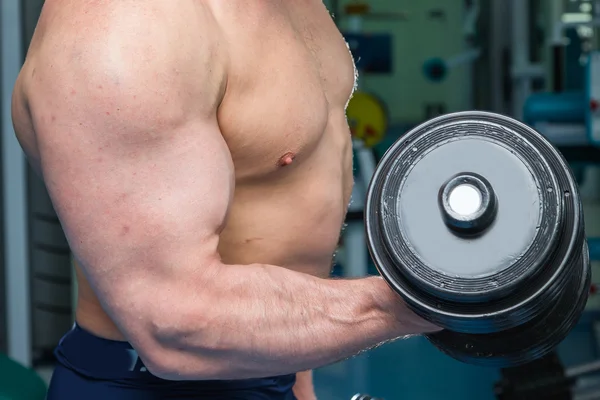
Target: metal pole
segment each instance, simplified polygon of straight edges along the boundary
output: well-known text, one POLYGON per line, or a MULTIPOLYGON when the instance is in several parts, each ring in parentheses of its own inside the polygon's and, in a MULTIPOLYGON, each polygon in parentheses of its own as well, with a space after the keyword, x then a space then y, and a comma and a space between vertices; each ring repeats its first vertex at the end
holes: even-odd
POLYGON ((548 49, 549 69, 548 74, 550 78, 547 85, 549 90, 555 92, 562 92, 564 89, 564 59, 565 45, 564 32, 565 26, 562 19, 564 9, 563 4, 563 0, 552 0, 549 5, 549 14, 551 31, 548 43, 548 49))
MULTIPOLYGON (((511 5, 512 33, 512 60, 514 69, 520 70, 524 69, 530 65, 529 48, 529 0, 512 0, 511 5)), ((531 77, 513 77, 513 108, 512 113, 514 118, 518 119, 522 119, 524 104, 531 91, 531 77)))
POLYGON ((505 0, 490 0, 489 21, 490 19, 490 32, 487 52, 489 60, 489 94, 491 111, 499 113, 506 113, 507 111, 503 94, 505 81, 504 76, 505 72, 503 66, 504 54, 504 50, 508 47, 506 31, 508 23, 510 20, 508 13, 510 4, 505 0))
POLYGON ((552 30, 551 35, 549 42, 550 45, 563 45, 564 43, 562 20, 563 8, 563 0, 551 0, 549 6, 549 16, 552 30))
POLYGON ((1 100, 3 184, 4 208, 4 251, 6 276, 8 356, 27 366, 31 366, 31 330, 29 260, 27 222, 27 208, 26 161, 14 134, 11 115, 11 100, 14 84, 23 62, 22 21, 21 0, 1 0, 0 5, 1 50, 0 55, 2 96, 1 100))
POLYGON ((589 363, 572 367, 565 370, 565 375, 570 378, 589 374, 593 373, 600 372, 600 361, 596 361, 589 363))
MULTIPOLYGON (((365 230, 363 221, 353 221, 348 223, 344 236, 345 258, 343 268, 346 277, 365 277, 368 273, 368 263, 369 257, 367 249, 365 230)), ((363 184, 356 184, 353 189, 353 196, 354 210, 359 206, 364 210, 364 200, 366 192, 368 188, 367 183, 371 178, 373 173, 374 157, 372 151, 365 148, 362 142, 354 140, 353 145, 360 174, 360 182, 363 184)), ((350 361, 348 375, 351 379, 351 383, 353 390, 363 390, 368 387, 369 380, 368 373, 369 366, 368 360, 362 357, 350 361)), ((348 31, 352 33, 362 34, 363 16, 359 15, 349 16, 348 26, 349 25, 348 31)))
MULTIPOLYGON (((364 225, 363 221, 350 221, 344 232, 345 258, 343 266, 345 276, 350 277, 365 277, 368 273, 368 262, 369 258, 366 243, 366 239, 364 225)), ((373 175, 375 161, 372 153, 370 149, 366 149, 361 140, 353 140, 353 147, 356 157, 355 162, 358 164, 360 173, 360 182, 354 186, 352 195, 353 199, 352 210, 364 209, 364 200, 368 187, 368 183, 373 175)), ((358 34, 362 33, 363 15, 351 15, 347 17, 349 26, 348 32, 358 34)))
POLYGON ((464 17, 465 21, 464 26, 464 31, 466 51, 459 55, 447 60, 447 66, 450 68, 463 64, 467 64, 463 73, 465 84, 464 92, 465 100, 465 106, 468 110, 476 108, 475 82, 474 75, 476 70, 475 61, 481 56, 481 51, 478 47, 474 49, 472 43, 473 39, 477 34, 477 26, 480 16, 480 0, 474 0, 470 7, 465 7, 464 17))

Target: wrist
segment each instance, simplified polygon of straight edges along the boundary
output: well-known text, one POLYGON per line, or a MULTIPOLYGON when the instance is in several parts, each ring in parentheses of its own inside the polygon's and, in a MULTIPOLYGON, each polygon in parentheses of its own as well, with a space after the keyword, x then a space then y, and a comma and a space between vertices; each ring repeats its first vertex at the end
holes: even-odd
POLYGON ((407 335, 429 333, 441 330, 441 328, 421 317, 413 311, 399 295, 380 277, 375 277, 373 281, 375 297, 381 312, 389 325, 394 329, 394 333, 400 336, 407 335))

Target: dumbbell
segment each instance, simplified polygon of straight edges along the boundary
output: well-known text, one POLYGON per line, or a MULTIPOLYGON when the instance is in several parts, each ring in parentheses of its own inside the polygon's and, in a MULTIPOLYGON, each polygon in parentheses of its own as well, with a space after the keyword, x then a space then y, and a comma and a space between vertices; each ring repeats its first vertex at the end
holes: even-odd
POLYGON ((356 394, 350 399, 353 400, 382 400, 363 394, 356 394))
POLYGON ((458 360, 472 364, 505 368, 527 363, 552 352, 574 327, 586 304, 591 279, 589 255, 585 238, 582 207, 576 182, 564 158, 545 138, 533 129, 509 117, 483 112, 463 112, 442 116, 420 125, 397 140, 379 162, 367 193, 365 220, 369 251, 380 274, 416 314, 440 326, 444 330, 425 336, 441 351, 458 360))

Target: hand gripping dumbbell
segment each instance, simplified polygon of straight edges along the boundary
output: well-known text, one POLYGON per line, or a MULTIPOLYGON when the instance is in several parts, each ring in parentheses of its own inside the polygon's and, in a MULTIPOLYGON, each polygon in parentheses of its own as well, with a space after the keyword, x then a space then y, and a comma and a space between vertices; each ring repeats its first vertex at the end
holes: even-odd
POLYGON ((368 191, 365 218, 369 250, 381 275, 414 312, 445 329, 426 337, 441 351, 463 362, 485 366, 506 367, 527 363, 550 352, 566 337, 576 323, 586 304, 590 283, 590 266, 581 204, 577 185, 565 160, 549 142, 533 129, 508 117, 482 112, 463 112, 440 117, 427 122, 407 133, 391 146, 378 165, 368 191))

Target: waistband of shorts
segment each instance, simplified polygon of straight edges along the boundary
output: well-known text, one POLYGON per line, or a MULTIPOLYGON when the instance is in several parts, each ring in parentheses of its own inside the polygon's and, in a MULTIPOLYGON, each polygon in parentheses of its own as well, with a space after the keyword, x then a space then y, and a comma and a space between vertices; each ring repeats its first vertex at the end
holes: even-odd
POLYGON ((125 341, 118 341, 101 338, 91 333, 75 323, 70 331, 63 336, 54 352, 59 363, 83 375, 99 379, 152 379, 152 375, 148 371, 131 344, 125 341))
MULTIPOLYGON (((128 382, 137 381, 141 384, 160 384, 169 382, 156 377, 149 372, 133 347, 128 342, 105 339, 94 335, 77 324, 74 324, 71 330, 64 335, 55 351, 56 358, 61 365, 89 378, 103 380, 127 380, 128 382)), ((269 386, 285 387, 292 386, 295 381, 295 374, 269 378, 251 379, 231 381, 202 381, 201 383, 213 390, 251 389, 269 386)))

